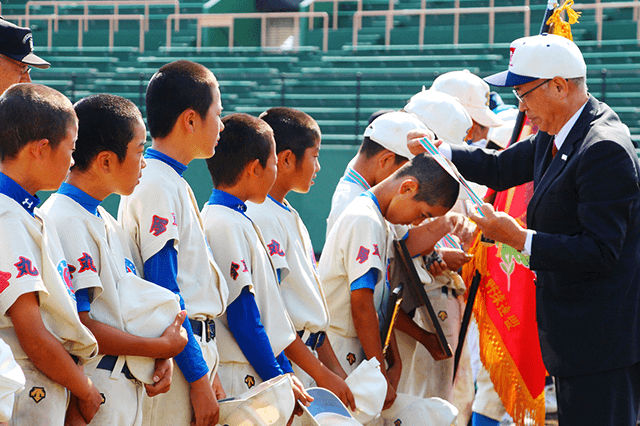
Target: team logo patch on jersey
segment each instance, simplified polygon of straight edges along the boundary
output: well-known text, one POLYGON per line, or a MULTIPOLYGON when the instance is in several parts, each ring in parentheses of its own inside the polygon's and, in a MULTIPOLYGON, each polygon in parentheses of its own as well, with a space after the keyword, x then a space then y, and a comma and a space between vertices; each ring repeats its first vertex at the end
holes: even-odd
POLYGON ((90 271, 97 272, 93 259, 88 253, 84 252, 83 252, 81 258, 77 259, 80 264, 80 268, 77 273, 81 273, 86 271, 90 271))
POLYGON ((356 259, 360 264, 362 264, 368 260, 369 256, 370 250, 362 246, 361 245, 357 256, 356 259))
POLYGON ((44 388, 45 387, 34 387, 30 390, 29 395, 29 397, 35 401, 37 404, 41 401, 46 398, 46 392, 44 388))
POLYGON ((19 278, 25 275, 38 276, 39 272, 36 267, 33 266, 31 260, 20 255, 18 262, 13 265, 18 269, 18 274, 15 278, 19 278))
POLYGON ((247 375, 244 380, 244 382, 250 390, 255 384, 255 379, 253 376, 249 375, 247 375))
POLYGON ((58 264, 57 269, 60 275, 63 280, 69 294, 71 298, 75 301, 75 296, 73 287, 71 279, 71 275, 66 261, 63 260, 58 264))
POLYGON ((127 273, 130 273, 137 274, 136 268, 134 262, 127 258, 125 258, 125 268, 127 273))
POLYGON ((72 265, 68 265, 69 272, 70 274, 70 278, 73 279, 73 273, 76 272, 76 267, 72 265))
POLYGON ((160 217, 156 215, 154 215, 152 219, 152 224, 149 232, 155 236, 159 236, 167 230, 168 219, 160 217))
POLYGON ((394 421, 394 426, 401 426, 399 425, 403 424, 402 420, 398 419, 394 421))
POLYGON ((438 316, 441 321, 445 321, 448 317, 448 315, 446 311, 442 310, 438 312, 438 316))
POLYGON ((2 293, 9 285, 10 284, 8 280, 10 279, 12 274, 8 272, 6 272, 0 271, 0 293, 2 293))
POLYGON ((378 245, 377 244, 373 244, 374 252, 373 250, 372 256, 375 255, 381 258, 378 245))
POLYGON ((239 274, 238 272, 240 265, 234 262, 232 262, 230 268, 230 275, 231 277, 234 281, 237 280, 239 274))
POLYGON ((273 239, 272 239, 270 244, 267 245, 268 249, 269 247, 269 252, 270 256, 278 255, 282 257, 286 256, 280 245, 280 243, 273 239))
POLYGON ((106 402, 106 397, 104 393, 100 393, 101 397, 101 405, 104 405, 106 402))
POLYGON ((355 354, 350 352, 350 353, 347 354, 346 358, 349 364, 349 365, 353 365, 356 361, 356 356, 355 354))

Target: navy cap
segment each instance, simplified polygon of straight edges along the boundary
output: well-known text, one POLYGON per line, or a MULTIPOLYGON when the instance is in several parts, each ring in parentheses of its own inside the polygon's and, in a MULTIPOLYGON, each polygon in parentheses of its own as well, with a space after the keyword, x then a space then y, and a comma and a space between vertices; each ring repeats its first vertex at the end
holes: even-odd
POLYGON ((50 67, 50 63, 44 60, 33 53, 33 46, 32 33, 30 28, 20 27, 10 22, 0 18, 0 54, 15 60, 34 67, 45 69, 50 67))

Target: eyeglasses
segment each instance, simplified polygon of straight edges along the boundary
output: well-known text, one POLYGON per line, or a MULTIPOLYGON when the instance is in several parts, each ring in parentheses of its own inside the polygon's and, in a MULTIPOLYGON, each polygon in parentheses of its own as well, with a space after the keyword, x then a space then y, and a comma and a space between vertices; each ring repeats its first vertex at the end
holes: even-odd
POLYGON ((524 103, 524 100, 525 96, 532 92, 543 85, 552 80, 548 79, 543 82, 528 91, 521 95, 515 89, 511 90, 520 103, 524 103))

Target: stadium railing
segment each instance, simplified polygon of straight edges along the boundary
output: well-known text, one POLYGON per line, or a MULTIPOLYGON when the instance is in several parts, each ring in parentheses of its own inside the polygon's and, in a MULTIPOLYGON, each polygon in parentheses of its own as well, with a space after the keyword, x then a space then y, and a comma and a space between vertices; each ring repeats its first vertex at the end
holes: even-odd
MULTIPOLYGON (((41 6, 53 6, 54 10, 54 15, 59 15, 60 7, 73 7, 84 6, 84 15, 89 16, 89 7, 98 7, 102 8, 109 7, 113 7, 115 16, 120 16, 119 11, 119 6, 144 6, 145 27, 145 31, 149 31, 149 24, 150 6, 164 6, 169 5, 174 7, 175 14, 180 14, 180 4, 179 0, 28 0, 25 5, 26 26, 29 26, 32 7, 41 6)), ((89 30, 89 19, 84 20, 85 32, 89 30)), ((115 25, 115 31, 118 31, 118 21, 116 18, 115 25)), ((58 22, 55 20, 55 31, 58 32, 58 22)), ((179 21, 176 21, 176 31, 179 31, 179 21)))
MULTIPOLYGON (((494 0, 491 0, 489 7, 460 7, 437 9, 396 10, 390 8, 386 10, 358 11, 353 14, 352 35, 352 50, 358 50, 358 34, 362 26, 362 17, 386 17, 385 32, 385 45, 389 47, 394 16, 420 16, 419 33, 419 46, 424 45, 425 16, 430 15, 453 15, 454 19, 453 32, 453 44, 458 45, 460 26, 460 15, 475 14, 487 14, 489 27, 488 43, 493 45, 495 29, 495 15, 499 13, 524 13, 524 36, 530 36, 531 8, 528 4, 529 0, 522 6, 493 7, 494 0)), ((586 4, 576 4, 572 6, 576 10, 583 10, 596 9, 595 19, 597 27, 597 42, 602 43, 602 30, 604 19, 603 9, 615 9, 632 8, 638 24, 636 38, 640 45, 640 19, 637 19, 640 4, 638 0, 629 2, 614 2, 586 4)), ((426 5, 426 0, 421 2, 426 5)), ((460 5, 458 0, 455 5, 460 5)))
MULTIPOLYGON (((339 3, 347 1, 350 2, 357 2, 357 11, 362 11, 362 0, 315 0, 309 4, 309 11, 314 12, 315 3, 319 3, 328 2, 333 3, 333 28, 335 31, 338 27, 338 11, 339 3)), ((310 18, 309 23, 309 29, 313 31, 314 20, 310 18)))
POLYGON ((78 21, 78 48, 83 48, 83 33, 86 31, 81 23, 86 21, 97 20, 109 21, 109 50, 113 49, 114 45, 114 35, 116 31, 115 27, 118 20, 138 20, 140 25, 139 36, 139 51, 144 53, 145 27, 145 19, 144 15, 88 15, 84 14, 80 15, 55 15, 33 15, 29 16, 23 15, 5 15, 4 19, 11 21, 18 21, 18 25, 22 25, 22 20, 39 20, 45 21, 49 24, 47 28, 48 38, 47 48, 51 49, 53 45, 53 30, 57 31, 59 21, 72 20, 78 21))
POLYGON ((323 18, 323 51, 328 51, 328 39, 329 17, 328 12, 318 12, 275 12, 253 13, 191 14, 171 14, 167 16, 166 23, 166 49, 170 52, 172 35, 171 24, 173 21, 186 20, 197 20, 197 26, 196 48, 199 49, 202 44, 202 28, 221 27, 229 29, 229 49, 232 50, 234 46, 234 37, 233 32, 236 19, 261 19, 261 43, 262 47, 266 47, 267 35, 267 19, 290 18, 294 18, 294 33, 299 33, 301 18, 323 18))

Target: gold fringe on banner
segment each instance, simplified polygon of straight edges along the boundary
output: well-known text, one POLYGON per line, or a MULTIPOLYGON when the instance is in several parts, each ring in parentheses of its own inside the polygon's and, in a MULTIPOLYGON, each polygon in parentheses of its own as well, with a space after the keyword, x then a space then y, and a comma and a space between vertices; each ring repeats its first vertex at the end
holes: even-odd
POLYGON ((572 0, 566 0, 564 4, 553 12, 552 16, 547 20, 547 24, 551 25, 550 33, 564 37, 570 40, 573 40, 571 29, 571 25, 579 22, 578 20, 582 12, 577 12, 571 8, 575 2, 572 0), (564 21, 560 14, 565 10, 568 18, 568 22, 564 21))
MULTIPOLYGON (((476 296, 473 310, 479 331, 480 357, 489 374, 494 387, 507 411, 518 426, 543 426, 545 421, 545 395, 543 391, 535 399, 530 393, 521 375, 515 362, 507 350, 486 309, 486 303, 483 292, 479 289, 476 296)), ((487 268, 487 246, 481 242, 480 233, 468 253, 475 255, 472 261, 464 265, 461 276, 467 284, 471 282, 476 270, 482 274, 481 286, 489 279, 487 268)))

